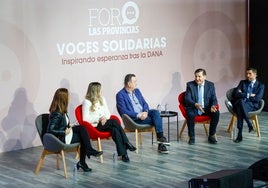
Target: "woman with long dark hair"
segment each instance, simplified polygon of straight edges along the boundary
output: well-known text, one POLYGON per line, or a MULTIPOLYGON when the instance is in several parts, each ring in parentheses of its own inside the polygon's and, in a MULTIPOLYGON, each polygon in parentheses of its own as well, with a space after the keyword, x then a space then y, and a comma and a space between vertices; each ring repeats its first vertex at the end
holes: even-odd
POLYGON ((57 137, 63 142, 67 144, 80 142, 80 159, 77 165, 77 169, 81 168, 87 172, 92 170, 86 163, 85 159, 87 154, 88 158, 92 155, 97 157, 102 155, 103 151, 100 152, 92 148, 89 138, 88 134, 84 127, 79 125, 71 126, 70 123, 69 118, 67 114, 67 110, 69 99, 69 91, 65 88, 58 88, 55 93, 49 109, 50 114, 49 117, 49 121, 47 131, 48 132, 53 134, 57 137))

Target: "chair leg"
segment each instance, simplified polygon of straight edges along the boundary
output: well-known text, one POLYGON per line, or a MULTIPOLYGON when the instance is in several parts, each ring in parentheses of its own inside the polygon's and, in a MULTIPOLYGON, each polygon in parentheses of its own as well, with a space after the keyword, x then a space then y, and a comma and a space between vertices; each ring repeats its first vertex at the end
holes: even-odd
POLYGON ((139 143, 138 145, 139 142, 138 140, 139 134, 138 136, 139 132, 138 134, 138 129, 135 129, 135 140, 136 144, 135 142, 136 146, 136 153, 138 154, 139 143))
POLYGON ((142 133, 140 131, 138 135, 139 135, 139 141, 140 143, 138 144, 142 145, 142 133))
POLYGON ((44 148, 41 155, 37 166, 35 172, 36 176, 38 174, 43 163, 45 156, 47 152, 44 148))
POLYGON ((78 160, 80 157, 80 146, 78 146, 77 151, 75 158, 75 160, 78 160))
POLYGON ((233 134, 232 131, 233 133, 234 124, 236 120, 236 116, 234 115, 232 115, 232 117, 230 121, 229 126, 227 130, 227 131, 232 139, 233 136, 233 134))
POLYGON ((56 154, 56 166, 57 170, 61 169, 59 167, 59 156, 60 155, 56 154))
POLYGON ((258 137, 261 138, 261 135, 259 125, 258 119, 257 115, 254 115, 252 118, 253 124, 256 131, 258 137))
POLYGON ((187 124, 187 121, 185 120, 181 129, 180 133, 179 134, 179 138, 183 137, 182 136, 182 134, 187 124))
MULTIPOLYGON (((99 151, 102 151, 101 142, 100 138, 98 136, 97 147, 99 151)), ((103 155, 101 155, 100 158, 100 162, 103 163, 103 155)))
POLYGON ((68 178, 66 164, 64 151, 62 149, 61 154, 63 163, 64 173, 66 180, 68 178))
POLYGON ((206 125, 206 123, 203 123, 203 126, 205 130, 206 136, 208 136, 208 131, 206 125))
POLYGON ((152 146, 153 144, 153 131, 152 133, 152 146))

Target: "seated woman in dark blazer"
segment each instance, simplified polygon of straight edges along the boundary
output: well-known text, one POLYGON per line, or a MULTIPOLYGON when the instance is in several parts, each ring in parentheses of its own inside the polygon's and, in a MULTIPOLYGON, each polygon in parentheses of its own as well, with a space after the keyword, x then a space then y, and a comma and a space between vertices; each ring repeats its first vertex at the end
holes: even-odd
POLYGON ((80 142, 80 159, 78 163, 77 164, 77 169, 81 168, 85 171, 87 172, 92 170, 93 169, 89 168, 85 161, 86 155, 90 158, 90 155, 97 156, 95 157, 102 155, 103 152, 96 151, 96 150, 92 148, 87 132, 83 126, 71 126, 70 123, 69 118, 67 114, 67 110, 69 99, 69 93, 67 89, 65 88, 58 88, 55 93, 49 109, 50 114, 49 117, 49 121, 47 131, 48 132, 55 135, 57 137, 63 142, 67 144, 80 142))

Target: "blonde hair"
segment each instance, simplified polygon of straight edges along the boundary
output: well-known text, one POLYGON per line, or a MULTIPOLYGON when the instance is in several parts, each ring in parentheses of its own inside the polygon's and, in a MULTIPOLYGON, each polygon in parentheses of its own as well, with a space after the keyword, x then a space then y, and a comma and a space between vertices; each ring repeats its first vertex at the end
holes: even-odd
POLYGON ((66 113, 67 113, 68 103, 69 93, 67 89, 65 88, 60 88, 58 89, 57 89, 55 93, 49 109, 49 111, 50 113, 55 111, 58 110, 59 110, 59 112, 63 114, 66 113))
POLYGON ((90 111, 95 111, 95 107, 96 103, 100 102, 100 105, 103 105, 103 100, 101 96, 101 84, 98 82, 91 82, 88 87, 88 88, 85 98, 89 100, 90 102, 91 100, 92 105, 90 109, 90 111))

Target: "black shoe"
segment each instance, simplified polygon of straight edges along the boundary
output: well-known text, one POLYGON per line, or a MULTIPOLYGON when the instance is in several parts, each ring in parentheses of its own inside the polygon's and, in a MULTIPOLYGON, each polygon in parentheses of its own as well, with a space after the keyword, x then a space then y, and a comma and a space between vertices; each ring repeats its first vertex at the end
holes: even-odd
POLYGON ((238 143, 242 141, 243 139, 243 137, 241 136, 237 136, 237 138, 233 141, 236 143, 238 143))
POLYGON ((249 130, 248 131, 249 133, 254 132, 256 131, 254 130, 253 126, 249 126, 249 130))
POLYGON ((157 141, 161 143, 166 145, 170 145, 170 144, 167 140, 165 136, 161 136, 163 137, 157 138, 157 141))
POLYGON ((163 143, 159 143, 158 146, 158 151, 159 153, 168 154, 169 152, 165 145, 163 143))
POLYGON ((122 161, 125 162, 129 162, 130 160, 127 154, 123 155, 122 156, 122 161))
POLYGON ((209 136, 208 138, 208 142, 211 144, 216 144, 217 142, 217 141, 214 136, 209 136))
POLYGON ((89 151, 88 150, 87 156, 89 159, 91 155, 97 157, 101 156, 103 153, 103 151, 98 151, 94 149, 93 149, 89 151))
POLYGON ((88 167, 89 166, 85 163, 81 164, 83 163, 79 162, 76 164, 77 170, 79 170, 79 168, 82 168, 84 172, 88 172, 93 170, 92 169, 88 167))
POLYGON ((136 150, 136 146, 135 148, 129 141, 126 145, 126 148, 130 150, 131 151, 135 151, 136 150))
POLYGON ((188 142, 189 145, 194 145, 195 143, 195 139, 191 138, 190 138, 188 142))

